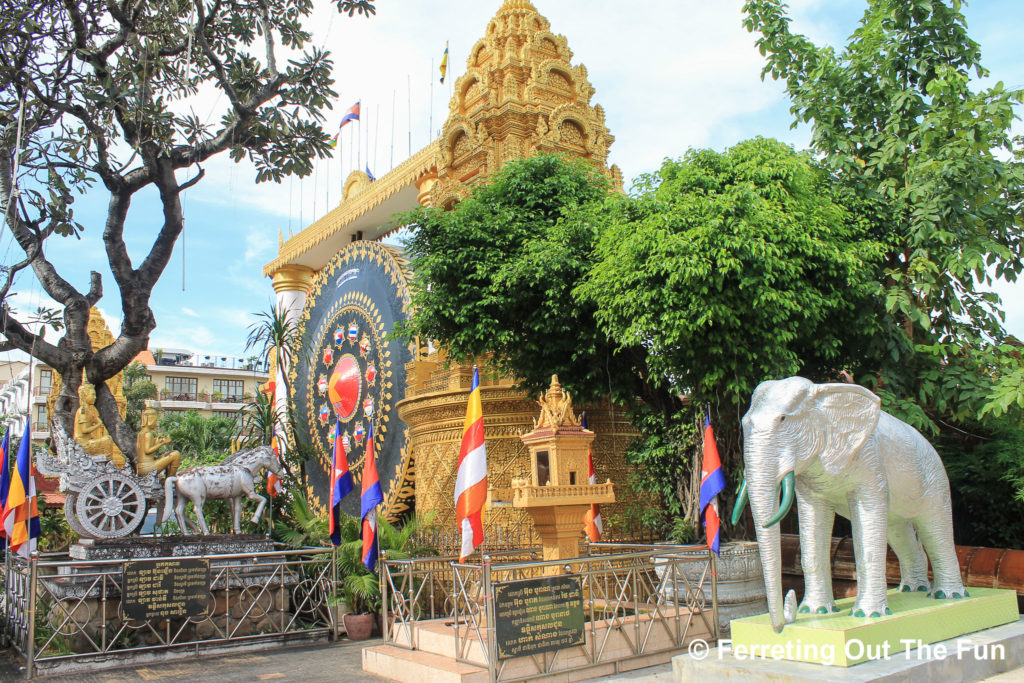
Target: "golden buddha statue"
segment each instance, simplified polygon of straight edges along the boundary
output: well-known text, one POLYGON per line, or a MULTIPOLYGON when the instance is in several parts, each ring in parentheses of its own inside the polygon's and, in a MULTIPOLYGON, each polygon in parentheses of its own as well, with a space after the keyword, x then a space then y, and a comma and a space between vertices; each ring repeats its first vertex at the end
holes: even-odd
POLYGON ((167 476, 175 476, 181 462, 181 455, 177 450, 158 457, 157 453, 162 446, 170 443, 170 438, 165 435, 158 435, 156 431, 157 421, 157 412, 152 408, 146 408, 141 414, 141 424, 137 439, 137 455, 138 461, 137 472, 141 477, 152 472, 163 472, 167 476))
POLYGON ((109 458, 117 468, 123 468, 127 461, 110 436, 101 420, 95 405, 96 396, 94 386, 90 383, 83 381, 79 389, 79 407, 75 417, 74 438, 88 454, 102 456, 109 458))

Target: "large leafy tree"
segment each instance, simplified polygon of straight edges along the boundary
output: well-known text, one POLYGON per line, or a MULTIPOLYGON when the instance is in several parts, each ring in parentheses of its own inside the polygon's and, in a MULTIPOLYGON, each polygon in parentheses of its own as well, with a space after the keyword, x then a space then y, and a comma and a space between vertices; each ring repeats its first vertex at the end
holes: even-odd
POLYGON ((591 266, 591 252, 602 223, 565 218, 582 213, 600 218, 599 208, 611 187, 597 170, 583 161, 545 154, 506 165, 488 184, 479 186, 453 210, 421 209, 406 215, 400 221, 416 227, 405 246, 414 273, 413 312, 405 333, 440 341, 449 355, 462 361, 493 353, 493 363, 518 378, 531 391, 547 388, 554 373, 583 400, 609 395, 623 399, 643 392, 631 373, 620 370, 644 362, 642 348, 624 348, 597 327, 592 306, 578 302, 571 292, 591 266))
POLYGON ((960 0, 870 0, 859 26, 841 51, 819 46, 791 31, 786 5, 779 0, 749 0, 745 5, 747 29, 760 34, 757 44, 767 60, 763 75, 785 81, 796 121, 812 127, 812 148, 843 183, 863 200, 876 237, 886 245, 883 281, 887 313, 903 332, 888 338, 890 363, 867 382, 877 384, 891 405, 920 426, 934 431, 935 421, 972 419, 993 406, 1001 412, 1017 401, 1024 406, 1019 378, 994 393, 990 378, 1000 373, 1012 379, 1017 367, 999 346, 1004 336, 1000 300, 990 289, 993 279, 1014 281, 1024 267, 1021 226, 1022 168, 1014 159, 1010 125, 1022 92, 1005 89, 1002 83, 976 90, 970 79, 986 75, 979 45, 968 36, 960 0))
POLYGON ((688 393, 690 406, 714 404, 726 455, 737 453, 737 414, 758 380, 800 372, 825 378, 870 356, 875 316, 867 315, 878 302, 876 281, 881 251, 850 207, 859 205, 856 197, 835 187, 834 178, 811 159, 776 141, 759 139, 740 144, 725 154, 697 150, 640 180, 634 196, 612 195, 599 175, 583 162, 544 155, 510 164, 451 211, 422 210, 406 218, 418 226, 407 245, 415 274, 412 315, 406 332, 437 340, 459 360, 493 353, 496 364, 536 390, 555 372, 581 399, 607 397, 626 402, 643 435, 630 450, 641 488, 663 495, 673 512, 686 512, 693 416, 677 396, 688 393))
POLYGON ((608 222, 595 246, 594 261, 575 295, 594 309, 602 330, 619 344, 644 347, 651 379, 697 403, 716 406, 716 412, 734 428, 755 386, 764 379, 801 373, 811 377, 835 377, 842 370, 868 361, 876 332, 877 272, 882 248, 868 235, 868 226, 846 205, 857 200, 837 188, 833 178, 810 158, 777 141, 761 138, 740 143, 723 153, 693 149, 678 161, 666 160, 660 170, 637 180, 637 197, 612 201, 608 222))
MULTIPOLYGON (((329 53, 308 45, 310 35, 302 26, 314 7, 311 0, 43 0, 4 4, 0 19, 0 196, 5 226, 14 236, 25 257, 0 272, 0 348, 24 350, 57 369, 64 379, 53 416, 70 432, 81 375, 97 387, 98 412, 121 450, 134 461, 135 434, 118 415, 116 403, 105 382, 145 349, 156 322, 149 303, 152 289, 165 269, 183 225, 181 193, 204 178, 203 163, 226 151, 234 160, 249 159, 257 168, 257 181, 277 181, 288 174, 308 175, 315 159, 328 154, 328 138, 320 124, 333 96, 329 53), (104 294, 100 275, 93 271, 87 291, 75 286, 47 259, 45 245, 49 239, 78 236, 89 230, 102 233, 107 259, 121 298, 122 327, 114 343, 94 352, 87 334, 88 311, 104 294), (62 306, 64 334, 55 344, 34 333, 5 301, 20 273, 30 268, 45 292, 62 306), (125 235, 138 228, 128 216, 133 201, 144 190, 159 196, 163 221, 149 250, 137 261, 129 255, 125 235), (74 198, 85 191, 109 196, 107 215, 102 225, 86 227, 75 219, 74 198), (212 119, 204 120, 193 112, 210 110, 210 98, 218 103, 212 119)), ((374 13, 373 0, 333 0, 338 10, 349 15, 374 13)))

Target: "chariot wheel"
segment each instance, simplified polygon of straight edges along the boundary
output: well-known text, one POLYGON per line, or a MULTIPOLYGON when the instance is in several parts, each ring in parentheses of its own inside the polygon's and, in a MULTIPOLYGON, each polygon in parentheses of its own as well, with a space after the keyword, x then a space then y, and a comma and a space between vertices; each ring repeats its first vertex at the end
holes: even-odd
POLYGON ((127 536, 139 528, 144 520, 146 512, 146 499, 143 490, 135 480, 116 471, 98 476, 88 482, 77 495, 75 510, 78 523, 83 529, 86 536, 99 539, 127 536))
POLYGON ((64 505, 64 512, 65 518, 71 529, 81 537, 87 537, 88 533, 85 529, 79 522, 76 511, 78 496, 78 492, 67 492, 64 505))

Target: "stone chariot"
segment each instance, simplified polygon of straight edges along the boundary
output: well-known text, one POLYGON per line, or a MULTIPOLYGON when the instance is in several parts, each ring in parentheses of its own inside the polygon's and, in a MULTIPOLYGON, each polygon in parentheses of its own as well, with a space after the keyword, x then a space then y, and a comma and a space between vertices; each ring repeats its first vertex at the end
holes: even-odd
POLYGON ((140 477, 130 467, 118 468, 105 456, 91 456, 70 437, 59 423, 55 422, 50 427, 57 456, 42 452, 36 455, 36 468, 46 476, 59 476, 59 490, 65 493, 64 514, 71 528, 81 536, 96 539, 108 539, 128 536, 140 528, 150 507, 160 505, 164 497, 163 486, 155 471, 140 477))

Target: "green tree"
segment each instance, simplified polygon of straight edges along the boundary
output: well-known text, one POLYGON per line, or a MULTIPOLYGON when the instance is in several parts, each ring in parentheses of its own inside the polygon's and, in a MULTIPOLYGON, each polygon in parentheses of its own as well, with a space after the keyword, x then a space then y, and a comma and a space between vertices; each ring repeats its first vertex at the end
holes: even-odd
POLYGON ((155 385, 149 378, 145 366, 138 362, 134 362, 124 369, 124 380, 123 387, 126 400, 126 413, 125 422, 136 432, 139 428, 142 412, 146 406, 146 401, 157 399, 158 391, 155 385))
POLYGON ((645 347, 650 378, 702 405, 710 404, 733 428, 760 380, 799 374, 823 379, 869 359, 871 340, 878 328, 873 313, 878 300, 876 278, 882 250, 845 202, 852 200, 836 188, 833 178, 810 158, 777 141, 760 138, 740 143, 723 153, 693 149, 678 161, 666 160, 659 171, 636 181, 636 197, 610 201, 608 223, 596 245, 593 265, 574 294, 593 309, 604 332, 623 346, 645 347))
POLYGON ((980 46, 968 35, 960 0, 870 0, 860 24, 841 51, 819 46, 790 30, 786 5, 779 0, 750 0, 744 5, 747 29, 760 34, 757 43, 767 62, 762 75, 785 81, 796 122, 812 125, 812 150, 863 201, 876 238, 886 244, 884 283, 886 312, 902 331, 887 338, 890 361, 876 376, 861 378, 881 392, 888 405, 923 429, 935 432, 938 423, 976 418, 994 401, 1024 407, 1024 393, 1011 386, 992 387, 991 379, 1004 374, 1021 378, 1019 362, 1009 367, 1000 343, 1003 339, 1001 300, 989 289, 994 279, 1014 281, 1024 267, 1020 224, 1024 179, 1009 128, 1023 93, 998 83, 986 89, 972 90, 971 76, 984 76, 980 46))
POLYGON ((219 416, 204 417, 193 409, 183 413, 179 412, 164 413, 159 423, 159 430, 170 438, 168 449, 176 449, 182 454, 183 466, 198 464, 215 464, 220 462, 229 452, 236 425, 232 418, 219 416))
POLYGON ((579 304, 571 292, 587 273, 598 225, 583 220, 567 221, 566 217, 602 204, 610 189, 608 181, 592 166, 580 160, 551 155, 542 155, 506 165, 488 184, 479 186, 453 210, 421 209, 405 215, 398 221, 417 227, 404 246, 414 274, 411 315, 401 333, 441 341, 450 357, 465 361, 491 354, 496 367, 517 377, 531 393, 548 387, 553 373, 583 401, 608 396, 629 400, 643 391, 634 373, 621 370, 644 360, 643 349, 623 349, 597 327, 592 306, 579 304))
MULTIPOLYGON (((115 442, 134 463, 136 434, 120 417, 115 399, 105 383, 144 349, 157 322, 149 304, 152 290, 168 263, 184 224, 181 194, 204 178, 203 165, 225 151, 235 160, 248 159, 257 167, 256 182, 279 181, 288 174, 309 175, 314 160, 329 154, 329 137, 320 126, 333 98, 330 54, 309 44, 310 35, 303 25, 314 9, 311 0, 42 0, 4 4, 0 17, 0 177, 0 205, 6 225, 25 257, 0 273, 0 350, 22 349, 56 369, 64 379, 53 416, 71 434, 81 373, 97 388, 96 407, 115 442), (87 291, 72 284, 47 259, 44 244, 48 239, 81 235, 87 227, 79 223, 72 207, 77 194, 103 192, 109 196, 107 216, 95 230, 102 235, 109 267, 120 294, 122 326, 113 344, 93 352, 87 332, 89 309, 103 297, 102 277, 93 271, 87 291), (63 336, 55 344, 34 333, 5 301, 18 273, 30 267, 43 290, 63 307, 63 336), (128 217, 132 202, 139 192, 153 192, 161 203, 162 224, 148 251, 134 262, 127 247, 137 227, 128 217), (194 113, 212 92, 223 105, 203 120, 194 113)), ((336 9, 349 15, 375 13, 372 0, 333 0, 336 9)), ((146 214, 138 223, 148 229, 153 217, 146 214)))
POLYGON ((762 379, 801 372, 822 378, 870 357, 874 316, 865 314, 878 304, 876 279, 881 252, 852 208, 859 200, 835 187, 832 177, 813 160, 774 140, 744 142, 724 154, 698 150, 640 180, 634 197, 610 195, 601 175, 581 161, 542 155, 508 165, 451 211, 422 210, 405 218, 418 228, 407 244, 415 274, 412 315, 404 333, 435 339, 459 360, 493 354, 495 363, 534 390, 544 387, 554 372, 583 401, 609 396, 630 406, 630 417, 644 434, 629 450, 640 488, 660 494, 674 513, 690 511, 689 469, 692 465, 694 408, 715 404, 721 445, 726 457, 738 453, 738 415, 754 386, 762 379), (688 408, 678 397, 682 392, 692 396, 688 408))

